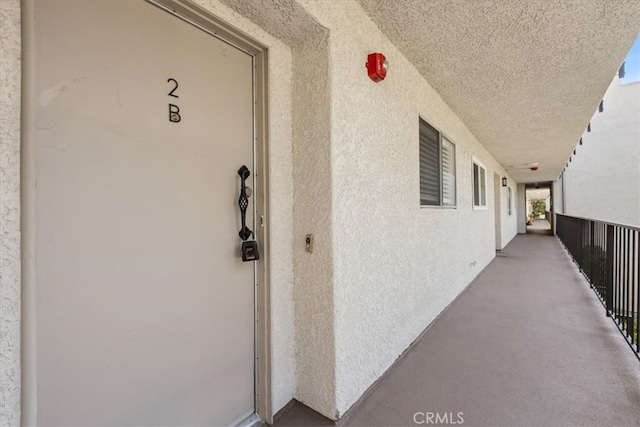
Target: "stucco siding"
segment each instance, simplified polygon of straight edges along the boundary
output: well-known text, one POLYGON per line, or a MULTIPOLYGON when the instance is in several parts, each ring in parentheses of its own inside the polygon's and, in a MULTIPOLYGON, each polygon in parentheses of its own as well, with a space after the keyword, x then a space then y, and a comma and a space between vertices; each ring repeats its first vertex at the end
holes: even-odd
POLYGON ((319 412, 330 416, 335 413, 335 346, 333 304, 334 281, 333 276, 333 224, 331 212, 332 201, 330 103, 328 49, 328 35, 319 33, 317 39, 297 46, 294 50, 293 104, 294 108, 294 225, 294 251, 296 343, 296 363, 297 369, 296 398, 319 412), (306 234, 314 234, 313 253, 306 253, 306 234), (309 67, 315 61, 317 66, 309 67))
POLYGON ((0 1, 0 202, 0 426, 20 426, 21 367, 20 362, 21 334, 20 319, 21 315, 20 284, 21 271, 20 256, 20 133, 21 85, 21 9, 19 0, 0 1))
MULTIPOLYGON (((330 32, 330 56, 331 70, 334 275, 337 415, 342 415, 391 364, 418 335, 464 288, 495 257, 492 172, 508 176, 428 83, 378 29, 355 2, 313 3, 313 11, 330 32), (456 144, 457 182, 458 199, 456 209, 420 208, 419 197, 418 116, 442 131, 456 144), (487 210, 472 210, 472 155, 487 166, 487 210), (367 53, 384 52, 391 64, 387 80, 377 84, 368 79, 364 65, 367 53)), ((502 234, 505 244, 516 235, 516 214, 509 220, 505 218, 502 234)))
MULTIPOLYGON (((388 40, 355 1, 330 2, 269 0, 196 0, 197 4, 268 47, 268 115, 270 216, 267 223, 271 239, 271 328, 272 408, 275 413, 294 397, 330 418, 340 418, 447 305, 470 283, 495 256, 495 226, 494 197, 501 197, 501 241, 503 247, 516 235, 523 208, 524 187, 516 184, 413 65, 388 40), (457 203, 456 208, 420 208, 418 117, 423 118, 456 143, 457 203), (472 209, 472 157, 487 167, 487 209, 472 209), (377 84, 368 79, 364 65, 368 53, 383 52, 392 64, 387 79, 377 84), (513 215, 507 215, 507 190, 503 187, 494 195, 493 174, 507 178, 513 192, 513 215), (305 253, 304 237, 308 232, 315 235, 314 254, 305 253)), ((18 425, 20 414, 20 231, 19 227, 20 75, 20 0, 0 1, 2 16, 1 112, 2 136, 0 191, 2 250, 0 269, 2 390, 1 425, 18 425)))
POLYGON ((585 131, 582 137, 583 145, 576 146, 576 153, 563 174, 566 206, 564 208, 565 214, 637 226, 640 226, 640 82, 621 85, 616 75, 604 96, 603 112, 596 111, 591 121, 591 132, 585 131))

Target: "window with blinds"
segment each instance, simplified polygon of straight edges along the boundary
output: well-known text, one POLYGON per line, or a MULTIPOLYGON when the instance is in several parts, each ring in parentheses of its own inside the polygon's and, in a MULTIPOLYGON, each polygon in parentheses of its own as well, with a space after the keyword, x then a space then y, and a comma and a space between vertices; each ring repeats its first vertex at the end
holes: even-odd
POLYGON ((434 128, 420 117, 419 122, 420 179, 420 205, 425 206, 456 206, 456 179, 455 146, 452 142, 445 138, 434 128))
POLYGON ((456 176, 455 153, 455 145, 446 138, 442 137, 441 142, 442 168, 442 205, 447 206, 455 206, 456 202, 456 176))

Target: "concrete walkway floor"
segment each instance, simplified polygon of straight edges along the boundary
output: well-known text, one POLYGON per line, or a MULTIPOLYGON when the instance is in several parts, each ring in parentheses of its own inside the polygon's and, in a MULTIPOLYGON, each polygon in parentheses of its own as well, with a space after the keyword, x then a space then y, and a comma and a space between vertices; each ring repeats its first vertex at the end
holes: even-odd
MULTIPOLYGON (((426 424, 426 413, 450 414, 459 425, 458 412, 467 426, 640 426, 640 364, 610 319, 605 317, 604 309, 557 239, 553 236, 519 235, 507 246, 508 257, 497 257, 456 301, 432 324, 415 344, 377 383, 369 395, 350 410, 338 424, 348 426, 411 426, 426 424)), ((333 424, 299 403, 277 416, 275 426, 325 426, 333 424)))
POLYGON ((545 219, 535 219, 532 224, 527 226, 527 234, 550 235, 552 235, 551 224, 545 219))

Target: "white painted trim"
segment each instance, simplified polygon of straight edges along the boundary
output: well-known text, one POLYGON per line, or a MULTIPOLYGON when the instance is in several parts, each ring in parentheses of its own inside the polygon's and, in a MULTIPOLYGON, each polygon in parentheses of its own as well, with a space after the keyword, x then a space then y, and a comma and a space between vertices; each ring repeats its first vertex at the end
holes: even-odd
POLYGON ((488 201, 487 180, 488 170, 485 164, 479 160, 479 159, 472 155, 472 171, 471 182, 472 186, 471 191, 471 195, 473 210, 481 211, 488 210, 488 201), (475 177, 473 171, 473 165, 475 164, 480 167, 484 170, 484 193, 485 205, 475 205, 474 195, 475 177))
POLYGON ((36 142, 35 137, 36 129, 35 120, 37 108, 36 96, 35 35, 35 0, 23 0, 21 4, 22 8, 22 69, 21 149, 21 216, 22 310, 21 317, 22 339, 22 354, 21 358, 22 372, 22 386, 21 425, 30 426, 37 424, 37 391, 36 312, 35 254, 36 204, 36 182, 35 153, 36 142))
POLYGON ((250 427, 259 425, 262 423, 260 419, 254 411, 250 413, 244 414, 230 424, 231 427, 250 427))

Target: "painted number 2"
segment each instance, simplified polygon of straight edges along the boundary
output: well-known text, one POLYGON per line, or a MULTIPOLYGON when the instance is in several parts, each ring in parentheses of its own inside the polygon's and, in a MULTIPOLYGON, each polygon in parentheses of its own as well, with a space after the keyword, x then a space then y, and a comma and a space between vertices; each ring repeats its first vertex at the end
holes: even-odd
MULTIPOLYGON (((181 121, 180 108, 176 105, 172 103, 169 103, 169 121, 176 123, 181 121)), ((178 81, 173 78, 169 78, 166 83, 173 83, 174 85, 173 89, 168 93, 168 96, 176 98, 180 97, 175 93, 179 86, 178 81)))

